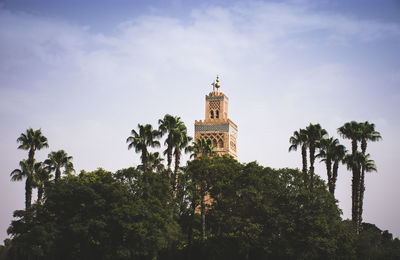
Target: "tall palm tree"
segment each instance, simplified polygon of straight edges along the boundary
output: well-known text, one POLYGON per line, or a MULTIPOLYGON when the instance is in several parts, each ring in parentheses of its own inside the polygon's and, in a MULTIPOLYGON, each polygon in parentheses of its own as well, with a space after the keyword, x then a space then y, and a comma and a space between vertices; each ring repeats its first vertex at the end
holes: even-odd
POLYGON ((34 130, 30 128, 26 130, 26 133, 22 133, 18 139, 17 140, 18 143, 20 143, 18 149, 29 150, 28 157, 28 159, 32 168, 33 168, 35 151, 43 148, 47 148, 48 146, 48 141, 46 137, 42 135, 41 130, 42 129, 34 130))
POLYGON ((316 147, 317 149, 320 145, 320 141, 327 135, 327 131, 320 126, 320 124, 315 124, 315 125, 310 123, 305 129, 305 133, 307 137, 307 144, 309 149, 310 163, 310 167, 309 171, 310 177, 310 188, 314 187, 313 186, 314 169, 315 155, 316 147))
POLYGON ((48 147, 48 142, 46 137, 42 135, 41 130, 42 129, 34 130, 30 128, 25 131, 27 132, 21 134, 17 141, 19 144, 18 149, 28 150, 28 160, 24 160, 20 162, 20 168, 21 166, 20 172, 16 171, 12 171, 12 180, 20 180, 24 177, 26 177, 25 190, 25 206, 27 210, 31 206, 33 182, 34 166, 35 160, 34 156, 36 151, 46 147, 48 147))
POLYGON ((305 176, 307 172, 307 142, 308 144, 306 131, 303 129, 298 130, 300 131, 294 131, 293 136, 291 136, 289 140, 290 144, 289 151, 297 151, 298 146, 301 146, 302 162, 302 170, 305 176))
POLYGON ((361 153, 356 151, 357 152, 347 155, 346 154, 345 160, 344 160, 348 170, 350 170, 353 172, 352 177, 352 223, 356 233, 359 234, 358 217, 358 205, 359 201, 358 196, 358 190, 360 178, 360 168, 359 161, 361 160, 360 158, 362 154, 361 153))
POLYGON ((42 162, 35 163, 34 170, 33 186, 38 189, 37 196, 37 202, 38 204, 42 204, 43 197, 44 193, 44 189, 47 184, 49 183, 50 179, 50 173, 47 168, 46 168, 42 162))
POLYGON ((48 153, 48 158, 44 162, 46 165, 46 169, 50 172, 55 172, 55 182, 57 182, 61 177, 61 173, 62 175, 61 169, 64 168, 64 174, 69 174, 75 171, 73 165, 72 161, 73 157, 68 155, 64 150, 60 150, 56 152, 52 151, 49 155, 48 153))
POLYGON ((32 195, 33 179, 34 173, 29 161, 30 160, 24 159, 18 164, 20 165, 20 169, 16 169, 12 171, 10 175, 12 181, 20 181, 25 178, 26 178, 25 187, 25 209, 29 209, 31 205, 32 195))
POLYGON ((354 205, 352 208, 352 221, 355 228, 356 233, 359 234, 361 230, 362 216, 362 202, 360 197, 362 193, 359 191, 365 187, 360 187, 360 173, 362 168, 364 168, 366 172, 376 171, 376 167, 374 161, 369 159, 369 154, 366 155, 357 151, 353 154, 347 155, 345 158, 345 162, 349 170, 355 170, 356 172, 352 179, 352 198, 355 197, 354 205))
POLYGON ((179 138, 177 135, 175 139, 176 140, 174 148, 175 164, 174 177, 173 192, 173 196, 176 197, 176 192, 178 185, 179 170, 181 157, 182 149, 186 153, 190 152, 187 148, 192 139, 192 137, 188 136, 187 133, 186 127, 181 129, 183 130, 180 133, 179 138))
POLYGON ((152 126, 149 124, 144 125, 138 124, 139 131, 138 132, 133 129, 131 131, 131 136, 128 137, 126 141, 128 144, 128 149, 135 148, 135 153, 141 153, 142 164, 143 166, 144 172, 148 170, 147 164, 148 158, 147 159, 148 153, 148 147, 160 147, 160 143, 158 140, 154 140, 160 136, 160 132, 156 130, 153 130, 152 126))
POLYGON ((334 195, 335 188, 336 184, 339 162, 344 158, 345 151, 345 147, 339 144, 339 140, 335 138, 331 137, 329 138, 325 138, 320 141, 320 147, 319 145, 320 151, 317 157, 322 158, 321 162, 325 162, 327 171, 328 183, 329 190, 332 195, 334 195), (332 170, 332 162, 333 164, 333 173, 332 170))
POLYGON ((162 136, 167 133, 168 133, 168 135, 165 141, 165 145, 167 145, 167 149, 163 153, 167 155, 167 157, 168 177, 171 178, 171 167, 172 163, 173 149, 175 144, 175 140, 180 133, 183 127, 185 130, 186 128, 184 124, 180 119, 180 117, 174 116, 167 114, 166 114, 163 119, 159 119, 159 127, 160 135, 162 136))
POLYGON ((358 189, 359 195, 359 207, 358 211, 359 217, 358 215, 359 225, 362 229, 362 220, 363 204, 363 200, 365 189, 365 172, 376 171, 376 167, 370 163, 368 163, 369 159, 369 155, 366 154, 367 144, 368 141, 374 142, 382 140, 381 134, 375 130, 375 124, 367 122, 359 123, 360 127, 360 132, 361 152, 366 158, 361 166, 361 172, 360 181, 358 189))
POLYGON ((340 136, 341 136, 345 139, 351 140, 351 149, 352 153, 346 156, 345 161, 348 169, 352 171, 352 222, 354 227, 357 234, 359 234, 358 216, 359 194, 360 173, 358 161, 360 156, 357 151, 358 143, 361 139, 361 128, 359 123, 355 121, 346 122, 342 127, 338 128, 338 132, 340 136))

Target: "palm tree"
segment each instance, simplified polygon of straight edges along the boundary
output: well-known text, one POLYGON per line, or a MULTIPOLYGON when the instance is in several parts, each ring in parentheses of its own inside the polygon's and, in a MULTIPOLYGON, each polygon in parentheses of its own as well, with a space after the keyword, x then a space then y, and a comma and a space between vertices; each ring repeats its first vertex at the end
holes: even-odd
POLYGON ((43 164, 44 163, 40 162, 39 163, 35 163, 34 167, 34 171, 33 186, 38 189, 37 196, 37 202, 38 204, 42 204, 43 197, 44 191, 45 186, 49 183, 50 175, 50 173, 46 167, 45 168, 43 164))
POLYGON ((368 141, 372 141, 373 142, 382 140, 382 138, 379 132, 375 131, 375 125, 367 121, 359 124, 360 128, 361 151, 364 155, 366 153, 367 143, 368 141))
POLYGON ((186 149, 192 139, 191 137, 187 135, 187 132, 186 127, 182 128, 179 137, 177 135, 175 138, 176 142, 175 143, 174 149, 175 161, 174 179, 173 190, 173 196, 176 197, 176 192, 178 184, 179 170, 181 155, 182 149, 184 149, 185 153, 189 153, 189 149, 186 149))
POLYGON ((162 136, 167 133, 168 133, 168 135, 165 141, 165 145, 167 145, 167 149, 164 152, 164 156, 166 153, 167 157, 168 177, 171 178, 171 170, 172 160, 173 148, 175 144, 175 140, 182 130, 182 128, 186 129, 185 125, 184 124, 180 119, 180 117, 174 116, 167 114, 166 114, 163 119, 159 119, 159 127, 160 135, 162 136))
POLYGON ((325 138, 320 141, 320 151, 317 157, 322 158, 321 162, 324 161, 326 165, 328 181, 328 185, 330 193, 334 196, 335 187, 337 178, 337 174, 339 163, 344 158, 345 152, 345 147, 339 144, 339 140, 335 138, 331 137, 329 138, 325 138), (332 173, 332 162, 333 164, 333 171, 332 173))
POLYGON ((360 173, 362 168, 364 168, 366 172, 376 171, 376 167, 374 161, 369 159, 369 154, 365 155, 362 153, 357 151, 353 154, 347 155, 345 158, 345 162, 349 170, 355 170, 356 172, 352 179, 352 198, 354 202, 352 209, 352 221, 355 228, 356 233, 359 234, 361 230, 362 214, 362 207, 361 194, 360 190, 366 187, 360 187, 360 173))
POLYGON ((126 141, 128 144, 128 149, 135 148, 135 153, 141 153, 142 164, 143 166, 144 172, 148 170, 147 166, 148 158, 147 159, 148 153, 148 147, 159 147, 160 145, 159 141, 154 140, 160 136, 160 132, 156 130, 153 130, 152 126, 149 124, 144 125, 138 124, 139 132, 136 132, 133 128, 131 131, 131 136, 128 137, 126 141))
POLYGON ((359 196, 359 206, 358 213, 359 225, 361 229, 363 206, 363 200, 365 189, 365 172, 376 171, 376 167, 370 163, 368 163, 368 159, 369 155, 366 154, 367 144, 368 140, 373 142, 381 140, 382 138, 379 132, 375 131, 375 125, 367 121, 363 123, 359 123, 360 127, 361 150, 362 154, 364 154, 367 158, 363 162, 361 169, 360 183, 358 188, 359 196))
POLYGON ((343 162, 343 161, 346 155, 347 151, 344 145, 340 145, 339 143, 334 149, 332 155, 333 166, 332 179, 332 192, 331 190, 332 195, 334 195, 336 184, 338 173, 339 162, 343 162))
POLYGON ((371 155, 362 153, 362 158, 360 162, 361 168, 360 186, 359 189, 359 201, 358 210, 357 210, 359 215, 358 218, 358 225, 361 232, 362 226, 362 222, 363 204, 363 200, 365 189, 365 185, 364 181, 365 177, 365 172, 370 172, 377 171, 377 169, 374 161, 369 159, 371 155))
POLYGON ((12 181, 20 181, 24 178, 26 178, 25 187, 25 209, 27 209, 31 207, 32 194, 33 178, 34 174, 33 169, 30 164, 29 160, 25 159, 24 159, 18 164, 20 165, 20 169, 16 169, 12 171, 10 175, 12 181))
POLYGON ((41 130, 42 129, 34 130, 30 128, 25 131, 27 132, 21 134, 17 141, 19 144, 18 149, 28 150, 28 159, 20 162, 21 169, 19 173, 13 170, 12 177, 13 180, 21 180, 23 176, 27 178, 25 186, 25 205, 27 210, 31 205, 32 193, 33 171, 35 159, 34 158, 36 150, 39 150, 43 148, 48 147, 48 142, 46 137, 42 135, 41 130), (23 162, 23 165, 21 165, 21 162, 23 162), (21 178, 17 177, 21 175, 21 178))
POLYGON ((72 161, 73 157, 68 155, 64 150, 60 150, 56 152, 52 151, 49 155, 48 153, 48 158, 44 162, 46 165, 46 169, 50 172, 56 171, 55 172, 55 182, 57 182, 61 177, 61 168, 64 168, 64 174, 69 174, 75 171, 73 165, 72 161))
MULTIPOLYGON (((155 172, 160 172, 164 170, 164 165, 162 164, 163 158, 161 158, 159 152, 154 152, 156 153, 149 152, 147 156, 148 160, 148 169, 152 172, 157 171, 155 172)), ((139 166, 138 164, 137 169, 144 171, 143 164, 140 165, 139 166)))
POLYGON ((352 171, 353 172, 352 177, 352 220, 353 226, 357 234, 359 234, 358 217, 358 190, 360 178, 359 162, 360 160, 361 153, 357 152, 347 155, 346 156, 344 161, 347 167, 347 169, 352 171))
POLYGON ((48 141, 46 137, 42 135, 41 130, 42 129, 34 130, 30 128, 26 130, 26 133, 22 133, 18 139, 17 140, 18 143, 20 143, 18 149, 29 150, 28 157, 28 159, 32 168, 33 168, 35 151, 43 148, 47 148, 48 146, 48 141))
POLYGON ((351 155, 347 155, 345 159, 346 164, 348 169, 352 171, 352 222, 354 227, 357 234, 359 234, 358 215, 359 217, 358 210, 359 201, 360 173, 359 166, 358 162, 360 161, 358 151, 357 152, 358 143, 361 139, 361 128, 359 123, 355 121, 346 122, 342 127, 338 128, 339 135, 346 139, 351 140, 352 151, 351 155))
POLYGON ((320 126, 320 124, 316 124, 314 125, 310 123, 310 125, 306 127, 305 133, 307 137, 307 144, 309 149, 310 163, 310 167, 309 171, 310 175, 310 188, 314 187, 313 186, 314 169, 315 155, 316 147, 317 149, 320 145, 320 141, 327 135, 327 131, 320 126))
POLYGON ((297 147, 301 146, 302 160, 302 166, 303 166, 302 170, 305 176, 307 172, 307 135, 304 129, 300 129, 299 131, 294 131, 293 135, 289 140, 290 143, 289 152, 293 150, 293 151, 297 151, 297 147))
POLYGON ((212 156, 216 155, 216 151, 215 153, 214 148, 212 145, 211 140, 202 138, 197 138, 195 143, 187 149, 190 153, 191 152, 193 153, 189 156, 192 158, 192 157, 205 156, 212 156))
POLYGON ((357 122, 353 121, 345 123, 342 127, 341 127, 337 130, 339 134, 342 138, 351 140, 352 149, 352 153, 353 155, 357 152, 358 143, 361 139, 361 135, 360 124, 357 122))

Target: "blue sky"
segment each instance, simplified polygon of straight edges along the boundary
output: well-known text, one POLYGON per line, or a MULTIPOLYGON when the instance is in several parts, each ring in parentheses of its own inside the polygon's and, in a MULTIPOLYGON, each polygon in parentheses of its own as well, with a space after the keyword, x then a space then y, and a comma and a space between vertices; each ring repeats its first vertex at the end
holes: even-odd
MULTIPOLYGON (((139 156, 128 150, 125 140, 131 130, 139 123, 154 124, 167 113, 181 116, 193 135, 194 120, 204 119, 204 96, 211 91, 210 83, 220 74, 222 90, 230 99, 230 118, 239 126, 238 141, 239 162, 247 162, 257 160, 260 164, 276 168, 285 167, 300 167, 300 153, 288 153, 288 139, 294 131, 311 123, 320 123, 333 136, 338 137, 336 129, 349 120, 374 122, 384 138, 382 142, 370 144, 368 150, 378 166, 378 173, 367 175, 364 220, 400 236, 400 209, 387 202, 400 195, 397 186, 400 180, 396 164, 400 157, 398 134, 400 130, 400 5, 398 1, 121 1, 4 1, 0 2, 0 138, 0 150, 0 239, 4 239, 14 210, 23 208, 24 183, 10 183, 9 174, 27 154, 17 149, 16 138, 29 127, 40 128, 49 139, 50 149, 38 151, 38 159, 43 160, 50 151, 63 149, 73 156, 76 169, 94 170, 98 167, 115 170, 137 164, 139 156)), ((345 219, 350 217, 351 197, 351 174, 341 165, 337 187, 337 197, 345 219)), ((317 169, 319 175, 326 179, 323 164, 318 164, 317 169)))

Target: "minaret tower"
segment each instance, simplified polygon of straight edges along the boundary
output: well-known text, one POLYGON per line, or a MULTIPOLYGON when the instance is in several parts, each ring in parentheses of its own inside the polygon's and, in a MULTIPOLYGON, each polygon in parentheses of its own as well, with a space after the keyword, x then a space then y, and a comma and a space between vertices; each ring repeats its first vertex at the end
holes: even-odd
POLYGON ((195 141, 198 138, 203 138, 207 140, 210 140, 215 150, 219 155, 228 154, 237 159, 237 134, 238 128, 228 117, 228 111, 229 99, 223 92, 219 90, 220 87, 219 78, 217 75, 216 82, 212 83, 213 91, 206 95, 205 110, 205 120, 195 121, 195 141))

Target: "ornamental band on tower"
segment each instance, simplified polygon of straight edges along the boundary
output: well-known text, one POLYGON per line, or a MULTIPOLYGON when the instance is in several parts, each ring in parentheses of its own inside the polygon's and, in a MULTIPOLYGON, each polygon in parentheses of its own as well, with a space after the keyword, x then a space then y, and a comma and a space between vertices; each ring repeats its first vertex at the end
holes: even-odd
POLYGON ((199 138, 203 138, 207 140, 210 140, 217 154, 222 155, 227 154, 232 156, 237 160, 237 134, 238 128, 228 117, 228 111, 229 99, 223 92, 219 90, 220 85, 218 75, 215 83, 213 83, 213 91, 206 95, 205 112, 205 120, 195 121, 195 141, 199 138))

